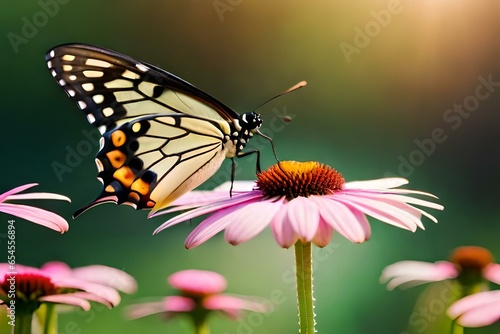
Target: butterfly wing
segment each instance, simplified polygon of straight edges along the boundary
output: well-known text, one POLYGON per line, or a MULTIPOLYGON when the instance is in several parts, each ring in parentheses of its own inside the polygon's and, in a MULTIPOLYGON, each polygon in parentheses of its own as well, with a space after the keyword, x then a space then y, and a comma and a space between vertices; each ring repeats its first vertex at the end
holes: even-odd
POLYGON ((168 113, 180 113, 209 119, 222 120, 230 122, 239 117, 237 113, 214 98, 185 81, 172 74, 152 65, 136 60, 128 56, 106 49, 84 44, 67 44, 56 47, 47 53, 46 58, 47 64, 54 78, 70 97, 86 115, 89 122, 100 129, 102 134, 127 121, 140 116, 168 113))
POLYGON ((81 44, 72 44, 57 47, 48 52, 46 59, 50 71, 58 83, 86 115, 89 122, 100 129, 103 135, 96 161, 99 173, 98 178, 103 182, 103 191, 94 201, 75 212, 75 217, 91 207, 106 202, 134 205, 137 209, 152 208, 152 213, 165 207, 174 200, 204 182, 219 168, 227 153, 227 138, 232 131, 230 122, 239 117, 237 113, 207 94, 181 79, 161 69, 109 50, 81 44))
POLYGON ((103 135, 101 142, 101 148, 96 157, 96 163, 99 171, 98 178, 104 184, 102 194, 92 202, 77 211, 75 217, 93 206, 107 202, 131 205, 139 209, 146 208, 153 209, 151 214, 169 205, 172 201, 201 184, 217 171, 225 157, 227 150, 223 144, 224 133, 229 130, 227 123, 206 120, 184 115, 165 115, 144 116, 123 124, 103 135))

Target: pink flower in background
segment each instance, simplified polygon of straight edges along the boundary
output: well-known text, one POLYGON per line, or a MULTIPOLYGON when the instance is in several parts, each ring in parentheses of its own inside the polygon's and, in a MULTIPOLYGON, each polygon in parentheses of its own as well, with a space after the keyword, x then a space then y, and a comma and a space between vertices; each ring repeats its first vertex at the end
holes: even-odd
POLYGON ((71 278, 106 286, 128 294, 136 293, 137 288, 137 282, 131 275, 121 270, 103 265, 95 265, 73 268, 62 262, 56 261, 52 261, 44 264, 40 269, 46 273, 50 273, 52 277, 63 278, 71 278))
POLYGON ((262 304, 258 302, 250 300, 249 297, 239 297, 228 295, 222 293, 225 289, 227 285, 226 279, 221 275, 215 272, 199 270, 184 270, 172 274, 168 279, 168 283, 179 291, 180 295, 164 297, 161 301, 144 303, 137 304, 129 307, 127 314, 134 319, 154 314, 162 314, 169 318, 176 315, 183 314, 190 315, 195 323, 203 323, 207 314, 211 311, 219 311, 232 318, 238 318, 244 310, 256 312, 266 312, 267 308, 262 304), (202 317, 202 319, 197 319, 197 317, 202 317))
POLYGON ((491 253, 482 247, 472 246, 463 246, 454 250, 449 261, 443 261, 432 263, 413 261, 404 261, 393 264, 385 268, 381 277, 381 283, 387 282, 387 287, 391 290, 398 286, 405 287, 413 286, 425 283, 447 280, 453 280, 457 289, 458 300, 451 304, 447 311, 448 316, 457 321, 451 324, 453 330, 454 326, 479 327, 492 324, 500 319, 500 291, 484 291, 489 290, 488 281, 500 284, 500 264, 496 264, 491 253))
MULTIPOLYGON (((135 287, 135 280, 132 285, 129 275, 122 272, 119 277, 129 281, 119 280, 121 283, 111 284, 105 284, 106 279, 97 278, 105 272, 104 266, 98 266, 96 271, 94 266, 77 268, 74 271, 61 262, 50 262, 40 269, 17 264, 13 266, 6 263, 0 263, 0 299, 9 307, 11 298, 10 296, 11 286, 15 286, 15 304, 18 309, 21 304, 34 312, 43 303, 49 303, 62 304, 80 307, 85 310, 90 310, 90 301, 98 302, 111 308, 119 304, 121 297, 113 285, 120 286, 122 290, 132 291, 135 287), (95 279, 91 280, 83 276, 94 273, 95 279)), ((118 277, 118 271, 113 268, 108 268, 108 273, 118 277)))
POLYGON ((7 203, 7 201, 20 200, 43 199, 50 199, 71 201, 68 197, 51 193, 39 193, 17 194, 39 184, 35 183, 31 183, 10 190, 0 195, 0 212, 10 215, 16 216, 46 227, 63 233, 69 229, 69 226, 66 220, 57 214, 35 207, 19 204, 7 203))
MULTIPOLYGON (((444 209, 441 205, 405 195, 418 195, 436 197, 428 193, 413 190, 394 189, 409 182, 399 177, 346 183, 340 173, 331 167, 315 162, 304 162, 284 161, 259 174, 256 183, 256 188, 233 192, 233 196, 229 198, 228 191, 216 190, 212 192, 194 191, 182 197, 173 204, 174 208, 154 214, 153 216, 183 210, 190 210, 169 220, 156 229, 155 233, 177 224, 205 214, 213 214, 198 225, 187 238, 185 244, 186 248, 193 248, 208 240, 220 231, 225 230, 225 240, 234 245, 247 241, 261 232, 266 226, 270 225, 277 243, 282 247, 288 248, 299 239, 304 243, 311 242, 323 248, 330 242, 334 230, 353 242, 360 243, 368 240, 371 234, 371 228, 366 216, 370 216, 394 226, 414 232, 418 228, 424 229, 421 219, 423 214, 436 223, 436 218, 414 205, 440 210, 444 209)), ((234 184, 239 189, 239 183, 234 184)))
POLYGON ((387 283, 387 288, 391 290, 397 287, 409 287, 431 282, 436 282, 451 279, 457 279, 462 286, 466 288, 480 284, 487 280, 500 285, 500 264, 493 263, 493 258, 490 252, 482 247, 470 246, 456 248, 449 261, 441 261, 433 263, 414 261, 402 261, 388 266, 384 269, 380 279, 382 283, 387 283))
POLYGON ((451 305, 447 312, 450 317, 457 320, 458 324, 465 327, 480 327, 490 325, 500 320, 500 290, 488 291, 479 293, 465 297, 451 305))

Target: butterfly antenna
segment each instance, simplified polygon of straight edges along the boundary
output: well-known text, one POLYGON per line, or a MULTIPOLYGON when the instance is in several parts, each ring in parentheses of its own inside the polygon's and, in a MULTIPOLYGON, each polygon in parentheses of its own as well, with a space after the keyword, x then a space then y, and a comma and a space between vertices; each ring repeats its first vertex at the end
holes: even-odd
MULTIPOLYGON (((262 107, 262 106, 275 99, 281 96, 289 93, 294 91, 307 85, 307 82, 303 80, 291 87, 277 95, 274 96, 262 103, 257 107, 253 110, 255 111, 262 107)), ((285 117, 285 122, 288 122, 292 119, 285 117)))
MULTIPOLYGON (((303 80, 279 94, 276 95, 267 100, 254 109, 254 111, 260 108, 267 103, 283 95, 287 94, 303 87, 307 85, 307 81, 303 80)), ((256 133, 270 142, 273 152, 274 156, 280 167, 281 168, 280 164, 280 160, 278 159, 276 150, 272 138, 264 134, 258 130, 257 129, 256 133)), ((287 116, 283 116, 283 121, 287 123, 291 121, 291 117, 287 116)))

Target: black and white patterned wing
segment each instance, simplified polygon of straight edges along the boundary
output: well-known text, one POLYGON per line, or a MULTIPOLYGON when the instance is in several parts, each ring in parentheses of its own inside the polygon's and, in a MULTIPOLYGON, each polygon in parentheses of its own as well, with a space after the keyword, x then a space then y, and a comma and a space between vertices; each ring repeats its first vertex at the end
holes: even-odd
POLYGON ((98 177, 103 183, 102 193, 92 202, 75 212, 75 217, 92 207, 107 202, 131 205, 138 209, 152 209, 151 214, 166 207, 177 198, 201 184, 217 171, 228 153, 224 143, 225 137, 230 128, 225 122, 211 121, 184 115, 155 115, 141 117, 129 122, 124 123, 113 130, 105 133, 101 141, 101 148, 96 157, 96 162, 99 173, 98 177))
POLYGON ((75 217, 91 207, 106 202, 131 205, 139 209, 151 209, 155 212, 165 207, 174 200, 204 182, 218 169, 227 154, 229 136, 233 133, 231 124, 239 115, 212 97, 179 78, 161 69, 115 52, 93 46, 80 44, 71 44, 56 47, 47 53, 46 58, 50 72, 57 82, 85 114, 89 122, 101 130, 101 147, 96 159, 98 177, 103 183, 102 193, 93 201, 76 212, 75 217))
POLYGON ((85 114, 89 122, 100 129, 102 134, 125 122, 141 116, 160 114, 180 113, 197 117, 230 122, 238 118, 239 114, 204 92, 172 74, 154 66, 113 51, 91 45, 79 44, 66 44, 54 48, 47 53, 46 59, 49 70, 56 81, 85 114))

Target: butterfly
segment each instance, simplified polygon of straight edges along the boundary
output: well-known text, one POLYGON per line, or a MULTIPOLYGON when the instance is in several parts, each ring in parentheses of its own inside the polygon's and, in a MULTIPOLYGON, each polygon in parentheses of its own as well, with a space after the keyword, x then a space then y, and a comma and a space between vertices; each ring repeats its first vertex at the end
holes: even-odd
POLYGON ((225 158, 241 157, 256 152, 259 166, 258 150, 242 151, 255 132, 271 140, 258 131, 263 121, 257 112, 248 112, 240 114, 184 80, 162 69, 108 49, 84 44, 64 44, 51 49, 46 55, 47 66, 55 80, 84 113, 89 123, 98 128, 101 134, 100 147, 95 160, 98 171, 98 178, 103 184, 102 192, 97 198, 74 213, 74 218, 90 208, 103 203, 127 204, 139 209, 151 209, 150 215, 166 207, 176 199, 203 183, 218 170, 225 158))

